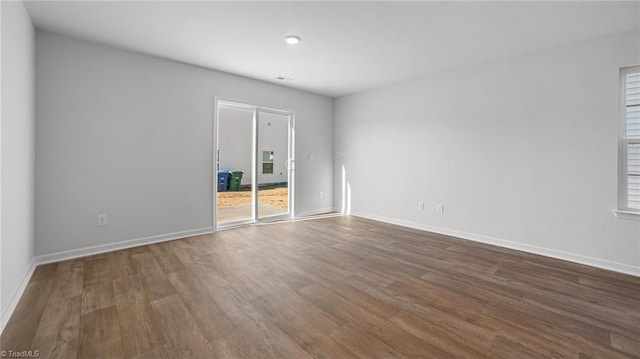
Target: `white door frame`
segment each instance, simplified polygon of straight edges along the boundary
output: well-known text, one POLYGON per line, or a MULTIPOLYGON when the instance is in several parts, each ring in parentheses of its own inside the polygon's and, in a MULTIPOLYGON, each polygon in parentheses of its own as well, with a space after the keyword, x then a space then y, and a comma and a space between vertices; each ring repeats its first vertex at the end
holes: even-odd
POLYGON ((213 136, 212 186, 212 197, 213 201, 212 206, 213 213, 212 224, 214 231, 220 229, 259 222, 266 222, 291 218, 295 217, 294 195, 295 181, 295 124, 296 112, 293 110, 277 108, 252 104, 248 102, 218 97, 214 97, 213 136), (252 219, 231 222, 218 226, 217 219, 217 173, 219 133, 218 129, 219 125, 219 108, 227 108, 253 111, 252 136, 252 203, 252 219), (258 204, 258 143, 259 119, 260 113, 268 113, 288 116, 288 164, 287 168, 288 188, 288 213, 280 215, 259 218, 258 204))

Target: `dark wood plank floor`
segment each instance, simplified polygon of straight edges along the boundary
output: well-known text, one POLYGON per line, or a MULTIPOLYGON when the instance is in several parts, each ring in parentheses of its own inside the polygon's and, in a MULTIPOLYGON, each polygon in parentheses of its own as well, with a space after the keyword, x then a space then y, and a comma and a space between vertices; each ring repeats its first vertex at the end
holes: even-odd
POLYGON ((1 350, 38 350, 43 358, 186 358, 551 358, 640 358, 640 278, 534 255, 347 216, 244 227, 206 235, 38 266, 2 337, 1 350))

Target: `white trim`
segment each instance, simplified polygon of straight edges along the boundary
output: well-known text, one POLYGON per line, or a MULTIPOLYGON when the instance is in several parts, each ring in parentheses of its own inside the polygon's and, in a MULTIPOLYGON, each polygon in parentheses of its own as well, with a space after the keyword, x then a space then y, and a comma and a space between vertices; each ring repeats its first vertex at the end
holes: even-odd
MULTIPOLYGON (((640 143, 640 139, 634 138, 626 138, 626 131, 627 122, 626 113, 626 75, 631 74, 640 73, 640 66, 632 66, 620 69, 619 80, 619 115, 620 119, 619 132, 619 157, 618 162, 619 166, 618 175, 618 208, 620 212, 625 212, 634 211, 629 207, 628 188, 629 190, 628 177, 628 160, 627 158, 629 145, 640 143)), ((630 219, 626 217, 618 217, 616 214, 616 217, 630 219)))
POLYGON ((616 218, 632 220, 636 220, 640 221, 640 212, 633 211, 619 210, 613 210, 614 214, 616 218))
POLYGON ((278 214, 269 216, 261 217, 259 221, 255 222, 258 223, 267 223, 283 221, 289 220, 294 218, 290 213, 287 213, 283 214, 278 214))
POLYGON ((2 333, 11 316, 16 308, 18 303, 24 292, 37 265, 35 258, 32 259, 20 282, 18 288, 14 292, 11 298, 2 313, 0 321, 0 334, 2 333))
POLYGON ((219 103, 226 107, 233 106, 237 108, 248 110, 253 110, 253 108, 259 108, 267 112, 278 114, 286 115, 290 113, 294 113, 296 109, 284 107, 273 108, 275 107, 266 106, 248 101, 229 98, 219 96, 215 96, 215 100, 216 98, 219 103))
POLYGON ((334 208, 332 207, 327 207, 325 208, 317 209, 304 212, 299 214, 294 217, 297 218, 312 216, 316 215, 325 214, 336 212, 334 208))
POLYGON ((257 222, 252 219, 243 219, 245 220, 241 220, 230 222, 222 223, 218 225, 215 231, 223 230, 237 227, 242 226, 251 225, 256 223, 257 222))
POLYGON ((288 149, 289 152, 288 157, 287 165, 288 187, 288 201, 289 213, 291 218, 295 218, 296 214, 295 210, 295 182, 296 184, 295 175, 296 177, 295 168, 295 161, 296 157, 295 152, 296 135, 295 129, 297 112, 292 110, 289 116, 288 135, 289 140, 288 149))
POLYGON ((618 209, 622 209, 626 208, 627 201, 626 192, 627 181, 625 168, 626 166, 626 149, 624 144, 624 140, 626 132, 625 96, 626 69, 620 69, 618 84, 619 87, 618 92, 618 107, 619 112, 618 139, 618 209))
POLYGON ((94 246, 64 251, 34 257, 36 264, 44 264, 82 257, 107 252, 156 243, 205 234, 213 233, 213 227, 204 227, 196 229, 157 235, 122 241, 94 246))
POLYGON ((235 100, 214 96, 213 126, 213 156, 212 173, 214 186, 212 196, 212 228, 219 229, 224 229, 239 225, 284 219, 290 219, 295 217, 294 197, 295 187, 295 141, 295 128, 296 110, 285 108, 281 109, 253 104, 249 102, 235 100), (219 126, 220 120, 218 111, 222 108, 251 111, 253 115, 252 128, 252 176, 251 180, 252 194, 252 216, 251 220, 219 224, 217 220, 217 200, 218 194, 217 189, 218 181, 217 177, 219 148, 219 126), (259 134, 260 113, 266 113, 287 116, 288 120, 288 141, 287 148, 288 152, 287 167, 288 199, 288 212, 284 215, 264 217, 259 217, 259 206, 258 195, 260 179, 259 171, 261 160, 260 160, 258 144, 259 134))
POLYGON ((218 138, 218 133, 219 101, 218 97, 214 96, 213 101, 212 133, 212 150, 211 175, 213 180, 211 189, 212 191, 209 196, 212 200, 211 204, 212 212, 211 225, 212 229, 217 229, 218 226, 217 221, 217 207, 218 185, 218 165, 219 161, 218 138))
POLYGON ((259 145, 258 143, 259 135, 260 111, 255 107, 253 111, 252 134, 252 143, 251 141, 252 149, 252 160, 251 164, 253 168, 252 171, 251 199, 252 209, 252 219, 257 222, 259 213, 258 210, 259 203, 258 192, 258 149, 259 145))
POLYGON ((460 231, 413 222, 360 212, 351 212, 351 215, 364 218, 397 225, 416 229, 450 236, 473 241, 540 255, 572 262, 640 277, 640 265, 636 266, 577 254, 554 249, 505 240, 488 236, 460 231))

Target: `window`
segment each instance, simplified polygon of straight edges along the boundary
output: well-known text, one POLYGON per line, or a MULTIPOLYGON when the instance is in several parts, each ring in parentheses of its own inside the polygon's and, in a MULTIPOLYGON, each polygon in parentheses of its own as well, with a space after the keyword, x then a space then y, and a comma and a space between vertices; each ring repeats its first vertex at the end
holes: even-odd
POLYGON ((273 174, 273 166, 274 152, 272 151, 263 151, 262 172, 264 174, 273 174))
POLYGON ((623 123, 623 127, 621 132, 620 151, 620 185, 619 212, 623 212, 640 214, 640 65, 635 67, 625 68, 621 70, 621 108, 623 123))

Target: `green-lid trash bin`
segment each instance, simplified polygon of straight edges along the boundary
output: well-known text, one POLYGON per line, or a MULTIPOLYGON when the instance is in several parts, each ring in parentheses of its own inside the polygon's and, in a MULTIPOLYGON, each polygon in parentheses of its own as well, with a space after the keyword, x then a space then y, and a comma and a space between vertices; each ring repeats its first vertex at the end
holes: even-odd
POLYGON ((229 171, 229 190, 232 191, 238 191, 240 190, 241 182, 243 175, 244 171, 238 170, 231 170, 233 171, 229 171))

